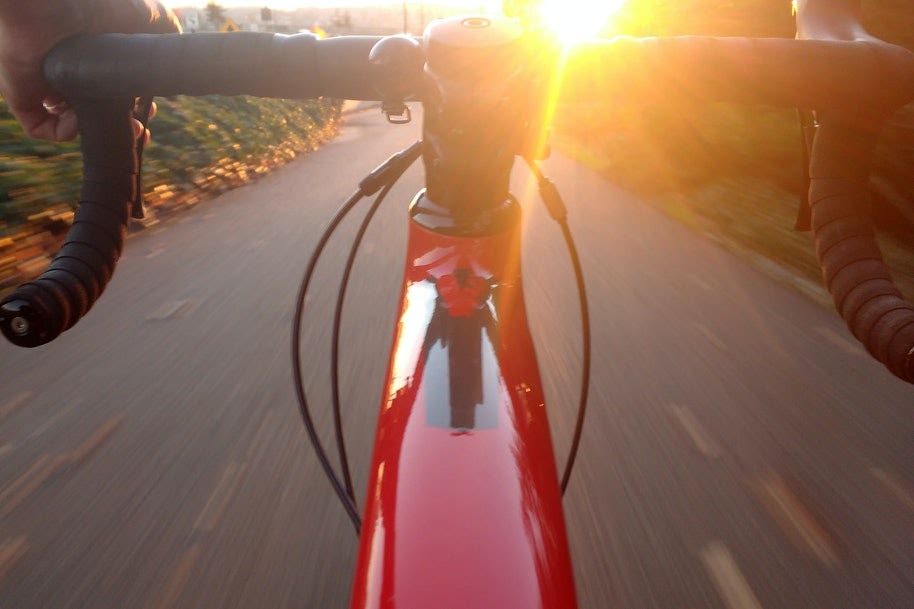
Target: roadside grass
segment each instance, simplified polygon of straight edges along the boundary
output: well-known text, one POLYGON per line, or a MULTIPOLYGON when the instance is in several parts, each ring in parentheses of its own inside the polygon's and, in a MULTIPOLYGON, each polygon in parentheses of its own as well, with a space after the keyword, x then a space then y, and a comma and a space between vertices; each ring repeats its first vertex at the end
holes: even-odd
MULTIPOLYGON (((145 200, 153 218, 197 203, 215 194, 243 184, 317 147, 336 133, 339 125, 341 103, 334 100, 294 101, 212 96, 199 98, 179 97, 158 99, 159 114, 150 125, 153 137, 144 155, 143 179, 145 200)), ((76 142, 52 143, 26 138, 4 103, 0 99, 0 289, 14 285, 33 276, 45 267, 58 248, 78 203, 81 180, 81 157, 76 142)))
MULTIPOLYGON (((807 186, 804 179, 801 134, 795 110, 768 107, 700 103, 685 92, 658 100, 570 103, 561 100, 553 127, 555 146, 686 225, 765 267, 770 261, 808 282, 822 283, 811 234, 793 231, 800 199, 807 186)), ((635 36, 695 34, 792 37, 794 30, 788 2, 748 0, 739 3, 710 0, 630 0, 617 23, 621 33, 635 36)), ((874 211, 884 256, 904 293, 914 296, 914 104, 904 109, 890 121, 876 155, 874 211)), ((864 20, 870 32, 894 42, 914 49, 914 14, 909 0, 864 0, 864 20)))
MULTIPOLYGON (((758 262, 760 256, 790 270, 812 284, 823 284, 811 233, 793 230, 804 185, 801 137, 795 111, 761 106, 743 107, 725 104, 695 105, 680 100, 660 108, 586 105, 567 108, 557 114, 555 146, 694 230, 715 239, 729 249, 758 262)), ((914 296, 914 243, 902 217, 892 209, 883 209, 878 217, 883 227, 894 229, 880 231, 879 238, 885 257, 907 295, 914 296)))

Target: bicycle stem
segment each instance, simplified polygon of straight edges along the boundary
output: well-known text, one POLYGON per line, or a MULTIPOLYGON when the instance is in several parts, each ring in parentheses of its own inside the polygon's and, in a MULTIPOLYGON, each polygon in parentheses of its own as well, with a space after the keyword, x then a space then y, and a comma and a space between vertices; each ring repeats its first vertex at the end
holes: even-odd
MULTIPOLYGON (((550 73, 541 63, 531 66, 529 48, 531 38, 516 22, 476 17, 435 22, 424 33, 423 106, 423 159, 426 177, 426 191, 413 207, 413 218, 426 228, 453 235, 478 235, 501 231, 517 217, 516 203, 508 192, 511 171, 516 156, 536 156, 534 149, 542 128, 542 95, 550 73)), ((407 65, 412 59, 400 59, 407 65)))

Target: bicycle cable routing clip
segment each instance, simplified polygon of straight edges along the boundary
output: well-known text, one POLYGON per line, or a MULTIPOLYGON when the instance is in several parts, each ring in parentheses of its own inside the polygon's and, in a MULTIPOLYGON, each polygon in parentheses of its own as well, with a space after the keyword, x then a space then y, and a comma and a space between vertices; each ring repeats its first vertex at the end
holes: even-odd
POLYGON ((417 82, 421 75, 425 61, 425 54, 417 39, 404 35, 384 37, 374 45, 369 54, 369 61, 378 74, 377 87, 382 100, 381 110, 390 124, 406 124, 412 121, 411 111, 404 100, 413 98, 416 93, 417 82))
MULTIPOLYGON (((143 193, 142 169, 143 155, 146 143, 146 137, 142 133, 137 140, 135 146, 135 152, 137 160, 137 170, 134 178, 135 184, 135 193, 130 205, 130 214, 133 219, 140 220, 146 219, 146 210, 143 193)), ((141 123, 144 133, 151 117, 152 111, 153 97, 143 97, 136 100, 135 106, 132 117, 141 123)))
POLYGON ((394 124, 407 124, 411 122, 412 118, 410 109, 406 104, 401 101, 391 102, 385 100, 382 104, 381 109, 389 123, 394 124))

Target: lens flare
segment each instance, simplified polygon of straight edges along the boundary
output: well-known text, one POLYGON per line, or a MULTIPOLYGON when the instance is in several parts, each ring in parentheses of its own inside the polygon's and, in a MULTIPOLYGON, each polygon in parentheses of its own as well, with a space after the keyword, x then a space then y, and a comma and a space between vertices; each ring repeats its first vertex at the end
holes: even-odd
POLYGON ((556 32, 564 42, 572 42, 594 36, 607 26, 612 16, 621 9, 627 0, 543 0, 540 4, 539 12, 544 25, 556 32))

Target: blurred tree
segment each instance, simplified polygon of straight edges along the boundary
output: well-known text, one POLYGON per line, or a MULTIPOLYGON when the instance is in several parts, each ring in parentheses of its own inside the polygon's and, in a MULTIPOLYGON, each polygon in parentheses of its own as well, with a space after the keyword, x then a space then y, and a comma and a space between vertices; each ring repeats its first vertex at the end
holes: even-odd
POLYGON ((336 9, 332 21, 334 26, 338 29, 345 29, 347 30, 351 28, 351 15, 349 10, 336 9))
POLYGON ((266 22, 272 21, 272 12, 269 7, 265 7, 261 9, 261 21, 266 22))
POLYGON ((224 20, 225 14, 225 9, 220 5, 215 2, 215 0, 210 0, 210 2, 206 5, 205 10, 207 18, 216 28, 220 27, 224 20))

